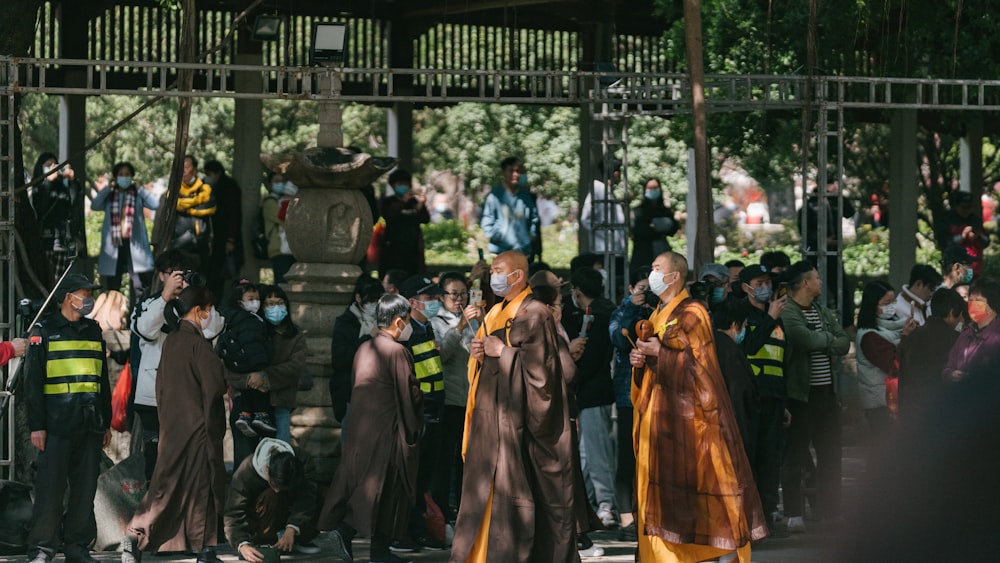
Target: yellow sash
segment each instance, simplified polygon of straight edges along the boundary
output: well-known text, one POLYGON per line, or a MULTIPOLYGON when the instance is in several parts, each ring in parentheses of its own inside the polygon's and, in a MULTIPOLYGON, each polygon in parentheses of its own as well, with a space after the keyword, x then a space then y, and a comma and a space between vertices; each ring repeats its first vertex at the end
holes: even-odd
MULTIPOLYGON (((495 304, 486 315, 483 323, 477 332, 476 337, 481 339, 485 336, 507 327, 507 323, 513 319, 525 298, 533 292, 527 286, 521 293, 507 303, 505 308, 502 303, 495 304)), ((462 455, 464 460, 468 442, 469 432, 478 384, 480 369, 479 361, 471 355, 468 364, 468 375, 470 386, 467 402, 462 448, 462 455)), ((509 346, 509 334, 505 334, 505 342, 509 346)))

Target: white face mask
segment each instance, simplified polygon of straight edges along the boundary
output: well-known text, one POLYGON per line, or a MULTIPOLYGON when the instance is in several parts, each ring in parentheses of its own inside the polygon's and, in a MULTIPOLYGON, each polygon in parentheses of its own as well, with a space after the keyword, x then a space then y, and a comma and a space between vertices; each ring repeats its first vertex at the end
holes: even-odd
POLYGON ((895 317, 896 313, 895 304, 891 303, 886 305, 881 306, 881 313, 878 314, 879 318, 887 320, 895 317))
POLYGON ((665 293, 674 282, 667 283, 663 281, 666 274, 657 271, 653 271, 649 274, 648 279, 650 289, 655 295, 659 296, 665 293))
POLYGON ((370 319, 375 319, 377 303, 373 302, 364 304, 361 310, 363 316, 370 319))
POLYGON ((241 305, 243 309, 251 313, 256 314, 259 310, 260 303, 259 299, 255 300, 241 301, 241 305))
POLYGON ((412 335, 413 331, 413 327, 411 323, 407 322, 405 326, 402 330, 396 341, 401 342, 408 341, 412 335))
POLYGON ((225 326, 225 320, 214 307, 209 313, 209 318, 201 320, 201 326, 204 337, 209 340, 213 339, 221 333, 225 326))

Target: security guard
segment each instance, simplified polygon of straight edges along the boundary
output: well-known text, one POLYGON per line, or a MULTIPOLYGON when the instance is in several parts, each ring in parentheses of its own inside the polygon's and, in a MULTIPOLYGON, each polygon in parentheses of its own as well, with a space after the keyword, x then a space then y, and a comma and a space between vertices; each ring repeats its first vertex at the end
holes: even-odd
POLYGON ((33 563, 45 563, 52 560, 61 543, 68 563, 88 563, 97 561, 89 555, 88 545, 97 537, 93 503, 96 491, 101 451, 110 441, 111 397, 104 342, 98 323, 84 317, 93 310, 92 290, 99 287, 82 274, 70 274, 64 278, 54 295, 55 302, 60 303, 59 311, 38 323, 29 336, 24 368, 24 394, 32 443, 40 452, 36 461, 35 501, 28 541, 28 558, 33 563), (67 483, 70 489, 69 502, 64 515, 63 501, 67 483))
POLYGON ((405 279, 399 287, 400 295, 409 299, 411 307, 411 322, 412 332, 406 341, 401 336, 400 341, 409 348, 413 356, 415 373, 424 401, 424 433, 421 441, 417 480, 417 495, 414 513, 411 519, 411 537, 395 547, 406 549, 411 540, 420 546, 432 549, 441 549, 445 547, 444 543, 431 537, 425 528, 422 516, 426 508, 423 492, 429 491, 433 499, 441 506, 448 506, 447 489, 442 486, 441 463, 441 446, 443 438, 440 419, 444 404, 444 380, 440 349, 430 321, 440 311, 442 304, 439 298, 444 292, 440 285, 425 277, 417 275, 405 279))
POLYGON ((787 397, 783 366, 786 342, 781 316, 788 300, 787 296, 774 297, 772 275, 763 265, 753 264, 746 267, 739 273, 739 279, 749 305, 747 311, 746 335, 742 345, 755 375, 760 398, 760 410, 751 422, 751 464, 769 529, 772 537, 787 537, 788 533, 783 522, 775 519, 779 498, 779 487, 782 451, 783 424, 785 420, 785 401, 787 397))

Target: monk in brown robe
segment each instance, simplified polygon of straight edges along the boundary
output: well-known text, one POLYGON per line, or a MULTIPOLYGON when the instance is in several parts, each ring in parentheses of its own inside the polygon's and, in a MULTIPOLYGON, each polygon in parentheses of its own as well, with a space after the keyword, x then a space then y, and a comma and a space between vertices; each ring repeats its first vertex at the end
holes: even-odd
POLYGON ((371 537, 371 561, 398 561, 389 551, 390 542, 405 535, 416 496, 416 483, 419 449, 418 438, 423 425, 423 397, 415 376, 413 358, 408 348, 399 342, 408 340, 412 332, 410 303, 404 296, 385 294, 376 305, 377 335, 360 346, 354 358, 351 421, 345 428, 343 457, 327 493, 319 519, 319 530, 333 530, 330 535, 335 555, 346 561, 352 561, 351 541, 358 532, 371 537))
POLYGON ((555 323, 546 305, 532 298, 527 282, 528 261, 521 252, 509 251, 496 256, 491 267, 491 289, 502 301, 491 308, 470 347, 470 388, 464 446, 465 466, 462 495, 450 562, 569 562, 578 560, 573 503, 572 446, 566 385, 560 363, 560 350, 555 323))
POLYGON ((136 563, 141 557, 140 551, 197 552, 197 563, 220 563, 214 548, 224 540, 220 524, 224 509, 226 474, 223 456, 223 440, 226 429, 224 397, 226 386, 222 362, 207 339, 218 333, 223 321, 214 307, 214 296, 206 288, 192 285, 184 289, 177 298, 167 304, 164 314, 167 324, 174 329, 164 341, 156 386, 160 430, 157 462, 148 490, 132 518, 122 545, 122 563, 136 563))
POLYGON ((711 321, 703 303, 691 298, 684 285, 688 270, 686 258, 669 251, 655 258, 649 278, 650 288, 661 300, 650 319, 656 336, 640 341, 630 355, 633 372, 632 396, 635 412, 633 435, 636 458, 637 509, 639 561, 660 563, 702 561, 721 557, 725 562, 737 557, 741 563, 750 563, 751 542, 767 536, 766 524, 751 469, 740 439, 732 405, 717 360, 711 321))

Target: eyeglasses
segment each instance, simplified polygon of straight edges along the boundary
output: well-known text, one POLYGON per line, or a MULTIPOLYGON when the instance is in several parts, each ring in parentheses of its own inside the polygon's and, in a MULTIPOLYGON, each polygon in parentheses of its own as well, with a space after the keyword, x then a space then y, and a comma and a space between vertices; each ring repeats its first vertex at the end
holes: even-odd
POLYGON ((467 292, 447 292, 444 294, 456 300, 468 298, 469 293, 467 292))

